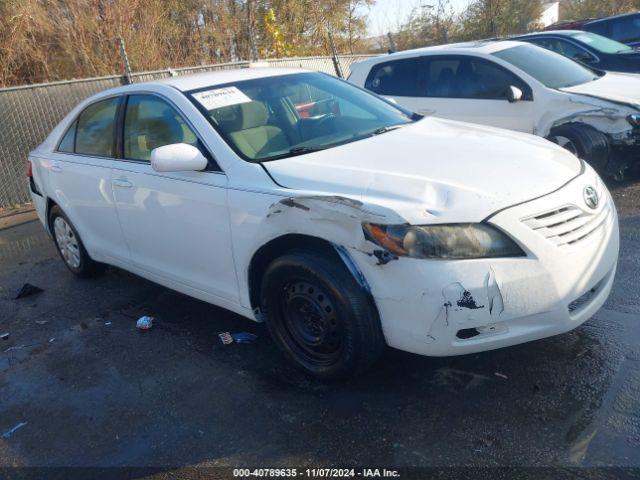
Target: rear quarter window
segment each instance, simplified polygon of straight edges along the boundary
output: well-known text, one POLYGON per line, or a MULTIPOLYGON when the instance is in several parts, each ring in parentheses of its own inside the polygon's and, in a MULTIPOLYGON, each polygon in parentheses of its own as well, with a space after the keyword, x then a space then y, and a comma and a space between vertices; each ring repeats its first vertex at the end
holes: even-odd
POLYGON ((74 121, 71 125, 67 130, 63 137, 58 146, 57 151, 64 153, 74 153, 75 143, 75 137, 77 125, 77 121, 74 121))

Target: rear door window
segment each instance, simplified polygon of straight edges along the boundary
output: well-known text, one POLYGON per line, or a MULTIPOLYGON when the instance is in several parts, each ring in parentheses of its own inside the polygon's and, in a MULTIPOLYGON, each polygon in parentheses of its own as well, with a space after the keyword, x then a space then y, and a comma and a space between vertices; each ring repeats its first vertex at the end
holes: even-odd
MULTIPOLYGON (((116 97, 100 101, 89 106, 78 116, 74 152, 79 154, 102 157, 108 157, 113 158, 114 154, 116 115, 121 97, 116 97)), ((65 146, 70 141, 66 139, 65 146)))
POLYGON ((369 75, 365 84, 365 88, 380 95, 384 95, 404 97, 418 97, 423 96, 425 90, 421 86, 421 80, 424 76, 424 71, 421 57, 415 57, 415 58, 401 59, 378 64, 373 67, 369 75))

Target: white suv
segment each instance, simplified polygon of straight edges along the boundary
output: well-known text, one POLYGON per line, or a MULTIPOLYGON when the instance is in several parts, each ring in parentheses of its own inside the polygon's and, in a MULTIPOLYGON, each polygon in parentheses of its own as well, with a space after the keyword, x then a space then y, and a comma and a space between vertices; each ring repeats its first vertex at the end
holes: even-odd
POLYGON ((422 114, 504 128, 545 137, 585 159, 599 171, 621 179, 627 166, 640 160, 640 77, 633 75, 593 71, 561 55, 527 43, 509 41, 466 43, 412 50, 373 58, 351 66, 350 82, 396 101, 409 110, 422 114))
POLYGON ((296 70, 245 69, 131 85, 100 93, 77 106, 29 157, 31 193, 41 221, 50 232, 68 269, 81 276, 103 272, 105 264, 115 265, 173 289, 267 324, 273 337, 288 357, 308 372, 324 378, 342 377, 369 366, 386 345, 425 355, 458 355, 506 346, 565 332, 583 323, 602 306, 612 286, 618 254, 618 219, 609 193, 594 170, 563 149, 536 137, 432 118, 420 119, 379 97, 327 75, 296 70))

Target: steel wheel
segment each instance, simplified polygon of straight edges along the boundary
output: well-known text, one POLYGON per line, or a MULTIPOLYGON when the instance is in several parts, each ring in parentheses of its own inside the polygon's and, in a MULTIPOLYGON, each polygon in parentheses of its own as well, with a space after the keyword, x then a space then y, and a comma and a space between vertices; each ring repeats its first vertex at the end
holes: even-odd
POLYGON ((261 286, 261 310, 271 335, 284 354, 299 367, 308 373, 324 380, 335 380, 351 376, 371 366, 383 351, 385 344, 377 312, 364 291, 338 257, 332 257, 332 250, 318 251, 295 249, 271 261, 263 276, 261 286))
POLYGON ((567 150, 571 153, 577 156, 580 154, 574 142, 570 139, 566 137, 562 136, 556 136, 551 138, 552 141, 561 147, 567 150))
POLYGON ((54 219, 54 232, 56 243, 64 261, 73 269, 79 269, 81 262, 81 257, 79 243, 72 229, 65 219, 59 216, 54 219))
POLYGON ((332 365, 340 356, 343 343, 340 325, 336 310, 329 297, 319 286, 300 280, 286 285, 282 295, 280 307, 282 316, 283 326, 298 354, 304 357, 310 362, 323 365, 332 365))

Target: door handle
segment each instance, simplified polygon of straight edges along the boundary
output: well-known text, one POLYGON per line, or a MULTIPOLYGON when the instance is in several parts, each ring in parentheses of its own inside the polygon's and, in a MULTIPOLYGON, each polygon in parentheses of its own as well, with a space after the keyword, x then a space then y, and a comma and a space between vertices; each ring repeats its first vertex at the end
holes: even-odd
POLYGON ((126 180, 120 179, 115 179, 112 181, 112 185, 116 187, 123 188, 130 188, 134 185, 132 183, 126 180))
POLYGON ((63 168, 56 164, 53 164, 50 169, 51 172, 56 173, 61 173, 63 168))

